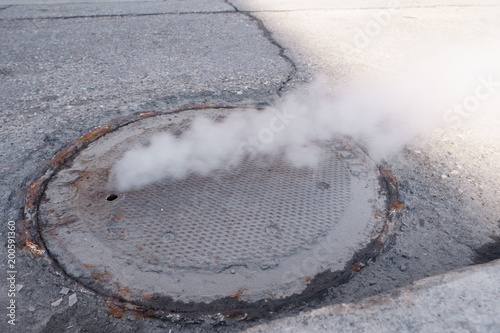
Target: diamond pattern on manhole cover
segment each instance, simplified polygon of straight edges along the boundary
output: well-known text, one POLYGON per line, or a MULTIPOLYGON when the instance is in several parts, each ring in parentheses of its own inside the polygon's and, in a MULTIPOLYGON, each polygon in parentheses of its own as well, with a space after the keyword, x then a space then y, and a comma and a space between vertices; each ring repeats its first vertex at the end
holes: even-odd
MULTIPOLYGON (((50 176, 37 211, 39 227, 47 250, 66 273, 98 291, 147 304, 151 294, 168 300, 167 304, 210 304, 229 297, 248 302, 269 301, 302 293, 318 273, 343 271, 355 252, 363 248, 379 235, 386 218, 387 196, 381 185, 379 168, 358 146, 343 138, 321 143, 322 155, 321 163, 314 169, 296 168, 287 164, 279 151, 271 158, 249 158, 234 169, 215 172, 208 176, 191 175, 181 180, 166 179, 141 189, 114 193, 109 187, 110 170, 123 153, 139 143, 144 143, 155 133, 167 131, 181 134, 195 117, 204 116, 219 118, 237 110, 206 108, 184 111, 176 114, 160 113, 145 119, 139 119, 110 132, 91 143, 50 176)), ((151 306, 162 307, 151 300, 151 306)))
MULTIPOLYGON (((290 167, 279 158, 270 163, 261 163, 257 160, 242 163, 234 173, 228 173, 216 178, 193 175, 184 180, 173 181, 167 180, 141 190, 127 193, 112 203, 104 202, 96 204, 93 190, 82 191, 76 199, 76 207, 86 207, 78 212, 80 218, 85 220, 94 236, 107 246, 117 251, 140 260, 172 269, 202 269, 218 271, 233 265, 263 264, 280 258, 315 243, 338 223, 350 196, 350 177, 344 163, 332 155, 324 160, 316 172, 290 167)), ((78 188, 86 188, 87 179, 80 179, 73 184, 78 188)), ((92 190, 100 180, 92 180, 92 190)))

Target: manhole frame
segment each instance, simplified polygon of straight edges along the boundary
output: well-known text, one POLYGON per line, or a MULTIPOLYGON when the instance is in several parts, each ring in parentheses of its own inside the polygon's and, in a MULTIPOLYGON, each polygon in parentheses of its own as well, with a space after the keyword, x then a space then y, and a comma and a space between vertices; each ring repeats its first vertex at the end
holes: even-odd
MULTIPOLYGON (((109 314, 120 317, 124 310, 129 310, 141 317, 153 317, 165 320, 193 323, 205 321, 218 322, 233 320, 248 320, 266 317, 282 308, 323 296, 332 287, 348 282, 351 277, 376 258, 384 249, 389 240, 393 240, 395 236, 394 231, 398 226, 398 215, 404 206, 399 197, 398 182, 394 174, 386 167, 384 162, 378 164, 380 189, 385 192, 387 203, 385 220, 377 234, 365 247, 355 253, 342 270, 332 272, 328 270, 315 275, 301 293, 278 299, 265 299, 250 303, 240 300, 238 294, 222 298, 209 303, 186 303, 173 300, 170 296, 154 295, 143 301, 127 300, 125 296, 117 294, 112 295, 68 274, 61 266, 46 247, 40 232, 38 218, 38 211, 40 200, 49 181, 83 149, 106 134, 137 121, 161 115, 174 114, 185 111, 200 109, 262 109, 263 105, 220 105, 205 104, 201 105, 190 105, 164 111, 155 111, 141 112, 117 119, 95 128, 64 148, 52 158, 30 178, 28 185, 22 191, 23 202, 17 221, 18 245, 27 250, 36 258, 47 262, 55 271, 101 296, 108 299, 109 314)), ((368 150, 358 144, 358 145, 369 158, 368 150)))

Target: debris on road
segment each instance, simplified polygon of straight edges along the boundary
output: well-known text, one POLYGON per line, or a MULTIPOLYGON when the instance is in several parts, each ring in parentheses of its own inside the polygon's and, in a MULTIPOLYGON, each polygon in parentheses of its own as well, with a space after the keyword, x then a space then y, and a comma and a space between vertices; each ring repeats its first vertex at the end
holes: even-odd
POLYGON ((70 295, 69 298, 69 305, 70 307, 74 305, 77 301, 77 298, 76 293, 74 293, 70 295))
POLYGON ((56 307, 60 305, 63 299, 64 298, 59 298, 59 299, 55 301, 52 303, 51 302, 51 306, 56 307))

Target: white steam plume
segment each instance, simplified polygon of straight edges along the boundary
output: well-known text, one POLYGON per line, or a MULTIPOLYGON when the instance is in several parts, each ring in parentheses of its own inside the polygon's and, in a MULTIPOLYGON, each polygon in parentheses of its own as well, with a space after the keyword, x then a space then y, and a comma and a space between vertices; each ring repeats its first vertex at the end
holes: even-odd
POLYGON ((393 79, 391 83, 374 82, 352 85, 348 87, 333 87, 324 79, 318 79, 301 92, 290 95, 274 108, 267 108, 263 111, 249 110, 231 114, 220 123, 201 117, 194 120, 190 129, 177 138, 168 133, 158 134, 151 138, 149 145, 127 151, 111 170, 113 186, 121 192, 140 188, 165 178, 181 179, 192 173, 203 175, 208 175, 215 170, 238 164, 248 154, 272 154, 282 150, 291 164, 298 167, 314 167, 320 158, 319 149, 315 143, 331 139, 339 135, 348 135, 366 145, 374 158, 382 158, 396 151, 418 135, 442 125, 455 125, 466 118, 477 115, 498 117, 500 113, 500 58, 497 52, 472 51, 457 49, 440 56, 429 65, 419 69, 404 79, 393 79))

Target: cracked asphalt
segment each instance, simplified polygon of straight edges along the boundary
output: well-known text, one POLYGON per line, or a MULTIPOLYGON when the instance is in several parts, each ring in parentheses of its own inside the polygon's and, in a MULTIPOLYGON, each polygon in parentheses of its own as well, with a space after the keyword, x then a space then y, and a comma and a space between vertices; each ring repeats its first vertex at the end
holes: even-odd
MULTIPOLYGON (((45 162, 64 147, 93 128, 136 112, 164 110, 190 104, 271 104, 310 81, 319 73, 328 76, 333 83, 369 74, 394 71, 430 54, 442 43, 482 44, 495 39, 500 32, 498 1, 445 1, 416 0, 397 4, 398 13, 391 25, 368 44, 347 56, 338 45, 352 41, 354 28, 364 26, 376 11, 390 7, 385 0, 359 1, 347 5, 340 1, 278 1, 236 0, 232 1, 180 0, 135 2, 87 1, 1 0, 0 5, 0 183, 1 222, 0 280, 7 281, 7 255, 8 221, 18 219, 25 187, 45 162)), ((401 216, 401 229, 375 262, 353 275, 349 283, 330 289, 325 296, 306 304, 292 306, 269 319, 279 318, 330 304, 352 302, 406 285, 422 278, 497 258, 500 235, 500 149, 499 118, 479 118, 458 128, 437 130, 413 143, 387 161, 399 180, 402 197, 406 207, 401 216)), ((16 300, 16 326, 9 325, 2 309, 0 331, 17 332, 231 332, 245 329, 270 319, 213 326, 210 322, 193 325, 139 318, 129 313, 118 319, 109 314, 107 300, 60 274, 48 262, 34 258, 24 249, 17 249, 15 266, 18 289, 16 300), (75 293, 78 301, 70 306, 69 297, 75 293), (60 294, 62 288, 70 288, 69 294, 60 294), (50 305, 61 298, 61 304, 50 305)), ((8 283, 0 284, 0 303, 3 310, 9 304, 8 283)))

